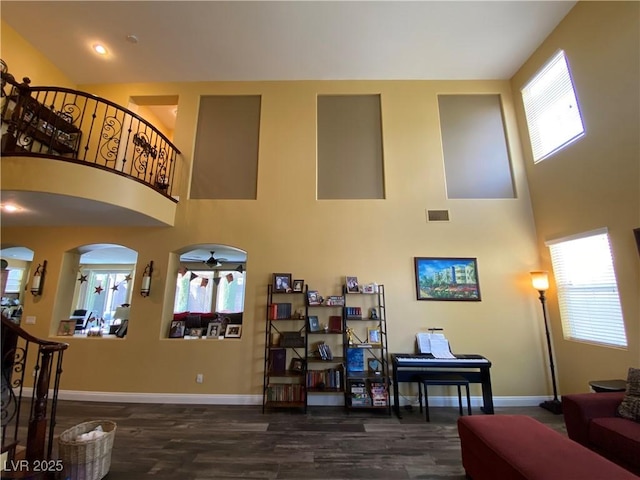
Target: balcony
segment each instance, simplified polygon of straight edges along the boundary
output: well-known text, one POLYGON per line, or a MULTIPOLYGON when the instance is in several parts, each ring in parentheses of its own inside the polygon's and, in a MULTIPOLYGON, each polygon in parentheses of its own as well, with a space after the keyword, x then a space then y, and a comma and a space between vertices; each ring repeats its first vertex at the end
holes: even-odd
POLYGON ((110 101, 84 92, 59 87, 32 87, 27 77, 19 84, 2 63, 1 149, 2 161, 2 202, 15 201, 29 212, 14 221, 3 214, 3 226, 72 225, 173 226, 178 199, 175 183, 177 156, 181 153, 167 137, 150 123, 135 113, 110 101), (53 216, 60 220, 52 223, 53 216))

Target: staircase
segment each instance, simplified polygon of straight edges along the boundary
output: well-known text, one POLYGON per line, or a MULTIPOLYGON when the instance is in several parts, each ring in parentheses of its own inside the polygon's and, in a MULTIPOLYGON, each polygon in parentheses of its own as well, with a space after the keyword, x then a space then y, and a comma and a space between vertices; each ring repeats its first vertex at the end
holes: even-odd
POLYGON ((2 479, 18 478, 29 479, 53 479, 60 466, 58 462, 51 458, 53 443, 58 393, 64 351, 68 348, 68 344, 42 340, 31 335, 7 317, 2 314, 1 333, 2 343, 0 408, 1 427, 2 479), (28 380, 33 378, 33 386, 29 395, 29 387, 25 388, 25 376, 28 380))

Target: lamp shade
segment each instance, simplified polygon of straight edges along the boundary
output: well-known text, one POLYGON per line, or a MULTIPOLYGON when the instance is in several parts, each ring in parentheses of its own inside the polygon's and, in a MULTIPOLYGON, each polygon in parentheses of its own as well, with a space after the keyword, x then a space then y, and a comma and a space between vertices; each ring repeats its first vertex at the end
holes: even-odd
POLYGON ((544 271, 534 271, 530 272, 532 284, 535 289, 539 291, 544 291, 548 290, 549 286, 548 272, 544 271))

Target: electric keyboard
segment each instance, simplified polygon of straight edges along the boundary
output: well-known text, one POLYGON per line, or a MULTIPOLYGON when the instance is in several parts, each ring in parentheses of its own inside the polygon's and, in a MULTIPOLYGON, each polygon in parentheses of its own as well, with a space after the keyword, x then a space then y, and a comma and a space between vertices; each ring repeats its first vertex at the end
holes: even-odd
POLYGON ((401 383, 414 383, 418 381, 422 372, 433 374, 442 373, 443 375, 454 373, 463 377, 471 383, 479 383, 482 387, 482 412, 489 414, 494 414, 490 372, 492 364, 487 358, 477 354, 454 354, 455 358, 436 358, 431 354, 413 354, 398 353, 391 354, 393 375, 393 406, 396 413, 401 419, 399 385, 401 383))
POLYGON ((455 354, 455 358, 444 359, 442 358, 436 358, 431 354, 393 354, 393 361, 399 365, 412 365, 419 366, 420 364, 449 363, 456 365, 460 363, 490 364, 489 360, 480 355, 470 354, 455 354))

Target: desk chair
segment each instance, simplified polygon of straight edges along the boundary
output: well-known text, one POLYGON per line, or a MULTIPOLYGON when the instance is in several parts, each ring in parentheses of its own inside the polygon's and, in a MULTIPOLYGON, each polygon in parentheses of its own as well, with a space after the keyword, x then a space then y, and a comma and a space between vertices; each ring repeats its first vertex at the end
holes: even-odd
POLYGON ((444 386, 453 385, 457 386, 459 405, 459 412, 462 417, 463 415, 463 411, 461 391, 463 385, 466 389, 468 415, 472 415, 469 387, 469 381, 461 375, 453 374, 444 373, 429 373, 420 375, 418 382, 418 393, 420 409, 422 413, 422 388, 424 388, 424 393, 426 417, 426 421, 429 423, 430 419, 428 401, 428 385, 437 385, 444 386))

